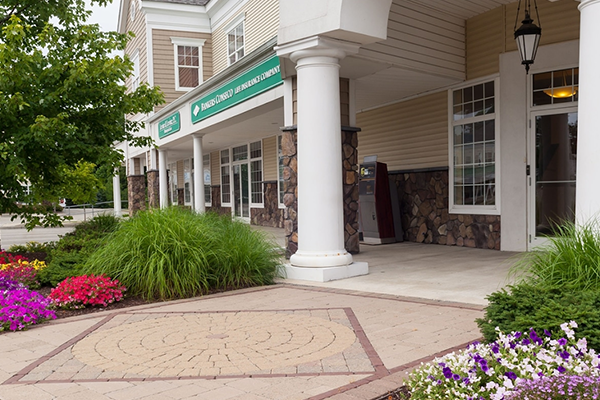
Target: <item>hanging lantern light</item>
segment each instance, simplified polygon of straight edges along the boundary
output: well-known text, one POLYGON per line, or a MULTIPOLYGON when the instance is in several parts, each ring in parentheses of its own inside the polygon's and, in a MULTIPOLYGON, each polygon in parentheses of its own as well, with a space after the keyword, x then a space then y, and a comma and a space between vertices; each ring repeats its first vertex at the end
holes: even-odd
POLYGON ((537 20, 540 26, 536 25, 530 15, 531 9, 531 0, 525 0, 524 19, 522 20, 522 24, 517 30, 517 24, 519 16, 519 12, 521 7, 521 0, 519 0, 517 15, 515 22, 514 35, 521 58, 522 62, 526 69, 526 73, 528 73, 531 64, 533 64, 535 59, 541 35, 541 23, 540 23, 536 0, 534 0, 535 11, 537 20))

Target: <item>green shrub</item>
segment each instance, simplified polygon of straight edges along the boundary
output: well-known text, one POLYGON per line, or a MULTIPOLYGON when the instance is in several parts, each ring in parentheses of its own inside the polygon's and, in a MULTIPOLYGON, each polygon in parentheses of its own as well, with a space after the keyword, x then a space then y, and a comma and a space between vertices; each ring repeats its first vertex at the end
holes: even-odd
POLYGON ((577 226, 570 222, 565 222, 556 226, 554 236, 548 238, 549 244, 526 254, 515 263, 511 270, 511 274, 518 280, 539 286, 552 287, 566 286, 582 290, 593 289, 600 290, 600 224, 596 221, 577 226))
POLYGON ((149 299, 166 299, 192 297, 216 289, 228 289, 272 283, 277 271, 279 256, 275 250, 276 246, 267 240, 260 232, 252 231, 248 225, 214 213, 198 214, 175 207, 165 209, 142 212, 122 224, 108 239, 105 245, 93 254, 86 264, 83 272, 87 274, 104 274, 118 280, 127 287, 129 293, 149 299))
POLYGON ((491 342, 497 339, 496 325, 504 332, 527 331, 532 328, 541 333, 545 329, 554 333, 560 332, 560 324, 565 321, 574 320, 579 326, 577 333, 578 338, 587 338, 588 344, 593 349, 600 350, 600 290, 581 290, 577 288, 561 287, 544 287, 523 283, 494 293, 487 297, 489 304, 486 309, 484 317, 476 321, 486 341, 491 342))
POLYGON ((45 242, 43 243, 32 241, 22 245, 12 245, 8 248, 8 252, 17 254, 34 253, 50 253, 56 246, 56 242, 45 242))
POLYGON ((99 215, 89 220, 78 224, 73 231, 66 234, 55 244, 55 248, 50 253, 50 259, 48 263, 48 267, 41 271, 37 278, 43 286, 55 286, 68 277, 81 275, 81 268, 93 252, 97 250, 102 245, 109 234, 116 230, 119 224, 119 219, 111 215, 99 215))

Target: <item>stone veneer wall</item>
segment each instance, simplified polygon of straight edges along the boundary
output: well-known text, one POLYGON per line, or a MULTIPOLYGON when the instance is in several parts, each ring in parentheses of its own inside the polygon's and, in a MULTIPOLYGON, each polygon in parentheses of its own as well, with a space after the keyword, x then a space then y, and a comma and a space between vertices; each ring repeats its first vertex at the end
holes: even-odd
POLYGON ((143 175, 131 175, 127 177, 128 187, 128 193, 129 215, 132 216, 139 211, 142 211, 146 209, 146 177, 143 175))
POLYGON ((405 240, 422 243, 428 243, 500 250, 501 222, 499 215, 477 215, 449 214, 448 209, 448 169, 443 170, 421 171, 389 174, 394 177, 400 200, 402 220, 405 240))
POLYGON ((283 169, 284 191, 283 202, 285 207, 284 212, 284 224, 286 239, 286 257, 288 258, 298 250, 298 238, 297 199, 298 194, 297 183, 297 130, 285 130, 282 134, 282 142, 281 142, 283 161, 283 169))
POLYGON ((159 170, 151 170, 147 172, 147 178, 148 200, 148 204, 149 208, 159 208, 159 170))
POLYGON ((221 189, 219 185, 214 185, 216 186, 211 186, 211 206, 207 207, 206 206, 206 210, 214 211, 220 214, 227 214, 231 215, 231 207, 221 207, 221 189))
POLYGON ((265 181, 263 184, 263 200, 264 208, 250 208, 251 216, 251 223, 255 225, 272 227, 283 228, 283 216, 284 214, 283 209, 279 209, 278 192, 278 188, 277 181, 265 181))
POLYGON ((182 188, 178 188, 177 191, 177 205, 180 206, 184 206, 185 204, 185 196, 184 189, 182 188))
POLYGON ((345 247, 347 251, 353 254, 357 254, 360 250, 359 245, 358 201, 359 197, 358 178, 358 155, 357 151, 358 141, 358 129, 342 130, 343 195, 344 207, 344 231, 345 247))
MULTIPOLYGON (((358 213, 358 182, 357 159, 358 129, 349 128, 342 131, 343 190, 344 212, 344 229, 345 249, 349 252, 355 254, 359 252, 358 213)), ((288 258, 298 250, 298 236, 297 203, 298 199, 297 178, 297 130, 289 129, 282 132, 282 143, 284 190, 284 224, 286 239, 286 254, 288 258)))

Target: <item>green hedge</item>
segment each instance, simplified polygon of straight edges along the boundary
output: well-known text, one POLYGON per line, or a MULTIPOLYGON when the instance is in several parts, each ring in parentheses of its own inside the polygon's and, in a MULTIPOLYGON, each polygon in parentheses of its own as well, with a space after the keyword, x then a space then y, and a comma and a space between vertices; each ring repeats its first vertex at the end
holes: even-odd
POLYGON ((518 331, 525 332, 532 328, 541 333, 545 328, 553 333, 560 333, 560 324, 572 320, 576 321, 579 326, 575 333, 578 338, 587 338, 588 346, 600 352, 600 290, 583 290, 566 287, 544 287, 523 283, 494 293, 488 296, 489 306, 485 309, 485 317, 476 321, 486 341, 491 342, 497 338, 496 325, 504 332, 518 331))

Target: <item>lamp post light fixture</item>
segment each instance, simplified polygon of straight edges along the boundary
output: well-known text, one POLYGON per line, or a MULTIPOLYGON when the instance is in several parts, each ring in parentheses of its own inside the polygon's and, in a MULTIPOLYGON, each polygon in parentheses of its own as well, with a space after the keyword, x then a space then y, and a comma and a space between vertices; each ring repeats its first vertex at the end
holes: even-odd
POLYGON ((534 2, 535 11, 537 20, 540 26, 535 25, 530 15, 531 9, 531 0, 524 0, 524 19, 522 20, 522 24, 517 30, 517 24, 519 17, 519 13, 521 6, 521 0, 519 0, 516 19, 515 22, 514 35, 522 61, 522 65, 525 65, 526 73, 528 73, 531 64, 533 64, 535 59, 541 35, 541 23, 540 23, 536 0, 534 2))

